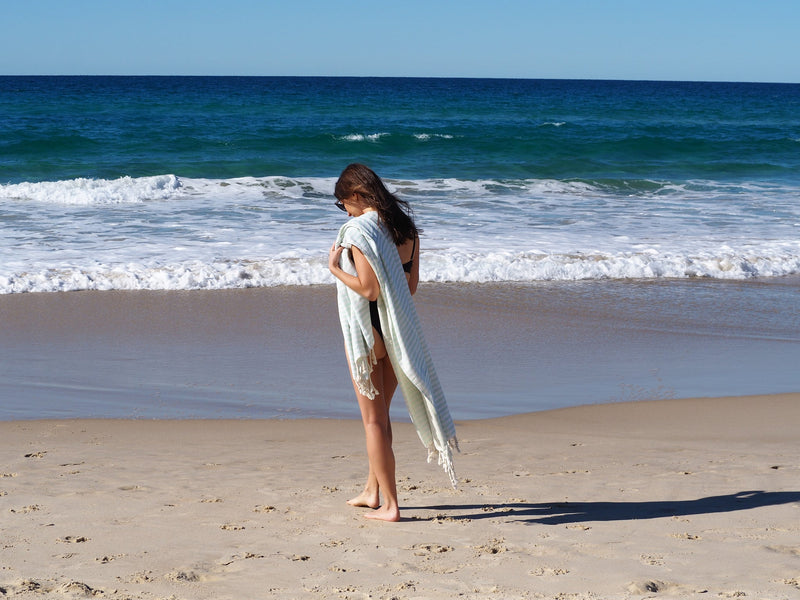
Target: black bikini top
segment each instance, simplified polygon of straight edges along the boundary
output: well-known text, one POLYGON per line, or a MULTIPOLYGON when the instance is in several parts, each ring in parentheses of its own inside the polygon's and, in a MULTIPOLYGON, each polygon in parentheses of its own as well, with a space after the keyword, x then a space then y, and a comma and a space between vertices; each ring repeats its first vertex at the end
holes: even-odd
POLYGON ((407 273, 411 273, 413 266, 413 259, 416 247, 416 237, 414 237, 412 249, 412 255, 409 261, 402 264, 403 270, 407 273))

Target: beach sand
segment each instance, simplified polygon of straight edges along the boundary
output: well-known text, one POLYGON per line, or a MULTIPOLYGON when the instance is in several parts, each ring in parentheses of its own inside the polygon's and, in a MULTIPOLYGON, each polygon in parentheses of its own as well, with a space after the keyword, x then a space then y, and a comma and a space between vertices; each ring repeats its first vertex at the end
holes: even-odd
POLYGON ((764 282, 599 282, 547 285, 421 286, 416 302, 457 426, 462 452, 454 457, 460 488, 452 491, 443 470, 428 463, 399 396, 393 406, 402 522, 394 524, 371 522, 345 502, 360 491, 366 472, 364 437, 346 370, 332 286, 208 292, 99 292, 0 296, 0 598, 87 598, 160 600, 294 598, 358 599, 653 598, 800 598, 800 399, 797 367, 800 350, 796 279, 764 282), (731 398, 679 400, 693 395, 731 398))
POLYGON ((457 423, 462 453, 455 457, 461 487, 453 491, 439 466, 426 464, 423 449, 409 424, 397 424, 395 436, 402 521, 395 524, 371 522, 345 501, 359 491, 366 470, 361 424, 350 420, 54 420, 0 422, 0 597, 19 598, 199 599, 320 598, 800 598, 800 394, 608 404, 457 423))

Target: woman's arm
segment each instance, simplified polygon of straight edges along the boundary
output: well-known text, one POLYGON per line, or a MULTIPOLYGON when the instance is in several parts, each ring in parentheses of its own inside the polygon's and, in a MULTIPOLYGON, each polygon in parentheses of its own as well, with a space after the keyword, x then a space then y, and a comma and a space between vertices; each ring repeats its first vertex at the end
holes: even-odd
POLYGON ((351 275, 342 270, 340 266, 340 258, 344 248, 340 246, 338 247, 334 244, 329 253, 329 269, 333 275, 351 289, 368 300, 373 301, 378 298, 380 291, 380 284, 371 266, 361 251, 355 246, 351 246, 351 253, 356 271, 357 275, 351 275))

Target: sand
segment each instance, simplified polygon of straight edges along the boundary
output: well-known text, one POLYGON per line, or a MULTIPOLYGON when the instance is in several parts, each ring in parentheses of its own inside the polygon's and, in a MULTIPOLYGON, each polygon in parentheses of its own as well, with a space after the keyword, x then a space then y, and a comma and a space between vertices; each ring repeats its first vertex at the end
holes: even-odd
POLYGON ((455 492, 438 465, 429 465, 399 398, 393 408, 402 522, 375 523, 345 502, 360 491, 366 471, 363 433, 346 370, 331 286, 203 292, 101 292, 0 296, 0 598, 88 598, 160 600, 295 598, 344 599, 476 599, 800 598, 800 362, 800 313, 796 312, 797 279, 759 282, 581 282, 547 285, 422 285, 416 303, 457 425, 462 452, 454 458, 461 485, 455 492))
POLYGON ((349 507, 345 501, 359 491, 366 468, 361 424, 353 420, 53 420, 0 422, 0 598, 202 599, 321 598, 491 598, 800 598, 800 393, 765 396, 604 404, 457 423, 462 453, 455 458, 461 486, 454 492, 439 466, 426 464, 423 449, 409 424, 397 424, 395 437, 402 522, 390 524, 363 519, 365 510, 349 507))

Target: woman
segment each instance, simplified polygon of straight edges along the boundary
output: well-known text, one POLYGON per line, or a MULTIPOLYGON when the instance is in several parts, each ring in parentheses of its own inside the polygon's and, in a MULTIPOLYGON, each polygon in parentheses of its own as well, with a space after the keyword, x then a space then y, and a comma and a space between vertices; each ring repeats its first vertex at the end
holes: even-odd
POLYGON ((419 233, 408 211, 408 204, 389 192, 376 174, 365 165, 351 164, 343 171, 335 186, 336 206, 353 218, 342 227, 329 255, 329 269, 337 279, 337 297, 347 356, 366 434, 369 473, 363 492, 349 501, 350 505, 376 508, 367 518, 391 521, 399 520, 391 426, 389 412, 392 398, 399 382, 420 438, 429 450, 429 458, 436 454, 455 486, 451 448, 457 448, 455 432, 440 385, 425 345, 411 296, 416 290, 419 278, 419 233))

